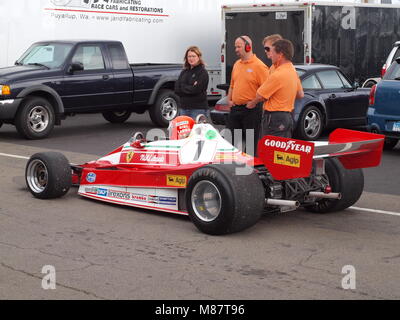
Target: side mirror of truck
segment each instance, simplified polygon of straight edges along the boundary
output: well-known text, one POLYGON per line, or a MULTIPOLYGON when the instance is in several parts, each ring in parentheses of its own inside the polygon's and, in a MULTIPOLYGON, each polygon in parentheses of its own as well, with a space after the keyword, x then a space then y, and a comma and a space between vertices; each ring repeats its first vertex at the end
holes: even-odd
POLYGON ((68 70, 69 75, 70 74, 72 74, 77 71, 83 71, 84 69, 84 67, 82 63, 78 62, 74 62, 73 64, 72 62, 68 70))
POLYGON ((358 81, 355 81, 353 84, 353 89, 356 89, 360 87, 360 85, 358 81))

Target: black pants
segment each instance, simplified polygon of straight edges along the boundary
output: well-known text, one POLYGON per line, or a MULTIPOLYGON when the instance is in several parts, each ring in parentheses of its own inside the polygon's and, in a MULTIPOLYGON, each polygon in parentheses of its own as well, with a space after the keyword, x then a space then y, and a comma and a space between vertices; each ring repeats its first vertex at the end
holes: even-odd
POLYGON ((269 135, 278 136, 280 137, 291 138, 293 130, 294 124, 292 113, 288 112, 274 111, 275 112, 264 111, 263 119, 262 124, 262 136, 269 135))
POLYGON ((262 114, 262 105, 260 104, 252 109, 247 109, 245 105, 237 105, 231 108, 231 110, 228 119, 227 127, 231 132, 234 144, 238 147, 241 142, 242 144, 242 151, 245 151, 250 154, 255 155, 257 151, 257 144, 260 137, 261 122, 262 114), (254 130, 254 138, 252 142, 246 140, 246 129, 254 130), (240 129, 242 136, 241 135, 242 141, 235 141, 234 136, 234 129, 240 129), (251 143, 253 143, 254 149, 248 146, 251 143), (245 148, 247 144, 248 148, 245 148))

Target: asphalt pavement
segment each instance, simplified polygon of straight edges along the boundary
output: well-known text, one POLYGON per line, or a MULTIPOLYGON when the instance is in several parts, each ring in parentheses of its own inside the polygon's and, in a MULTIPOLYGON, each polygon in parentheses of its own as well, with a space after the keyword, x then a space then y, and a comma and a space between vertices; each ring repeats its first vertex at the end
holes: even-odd
POLYGON ((399 166, 400 148, 384 153, 381 167, 365 170, 365 191, 360 200, 351 209, 324 215, 312 214, 302 210, 280 214, 267 214, 253 227, 236 234, 215 237, 200 233, 187 217, 111 205, 78 197, 76 188, 72 188, 64 198, 50 200, 36 200, 26 188, 24 180, 25 158, 36 152, 54 150, 62 151, 72 163, 81 163, 95 159, 127 141, 134 131, 148 131, 152 126, 148 115, 134 115, 124 124, 109 124, 99 115, 82 115, 66 119, 62 126, 56 128, 50 138, 38 141, 22 140, 11 125, 3 125, 0 132, 0 299, 197 299, 400 299, 400 209, 399 166), (43 290, 44 266, 55 267, 56 289, 43 290), (346 288, 347 270, 353 270, 351 282, 356 287, 346 288))

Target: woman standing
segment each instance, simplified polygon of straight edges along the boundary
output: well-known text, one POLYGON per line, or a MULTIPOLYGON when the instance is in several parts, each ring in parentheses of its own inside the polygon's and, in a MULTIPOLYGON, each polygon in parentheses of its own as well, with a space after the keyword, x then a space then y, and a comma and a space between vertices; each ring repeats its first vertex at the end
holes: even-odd
POLYGON ((202 59, 202 54, 198 47, 194 46, 190 46, 186 51, 184 59, 184 68, 181 73, 178 80, 175 84, 175 92, 180 98, 181 105, 180 110, 180 115, 190 116, 191 118, 196 119, 197 115, 202 114, 209 116, 209 111, 207 97, 207 90, 209 78, 204 62, 202 59))

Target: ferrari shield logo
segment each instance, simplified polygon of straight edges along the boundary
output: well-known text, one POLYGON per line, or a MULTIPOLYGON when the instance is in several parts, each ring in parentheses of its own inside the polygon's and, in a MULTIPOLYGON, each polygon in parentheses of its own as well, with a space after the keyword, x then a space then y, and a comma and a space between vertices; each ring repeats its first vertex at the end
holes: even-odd
POLYGON ((131 162, 132 159, 134 155, 134 153, 135 152, 131 151, 127 153, 126 160, 127 162, 131 162))

